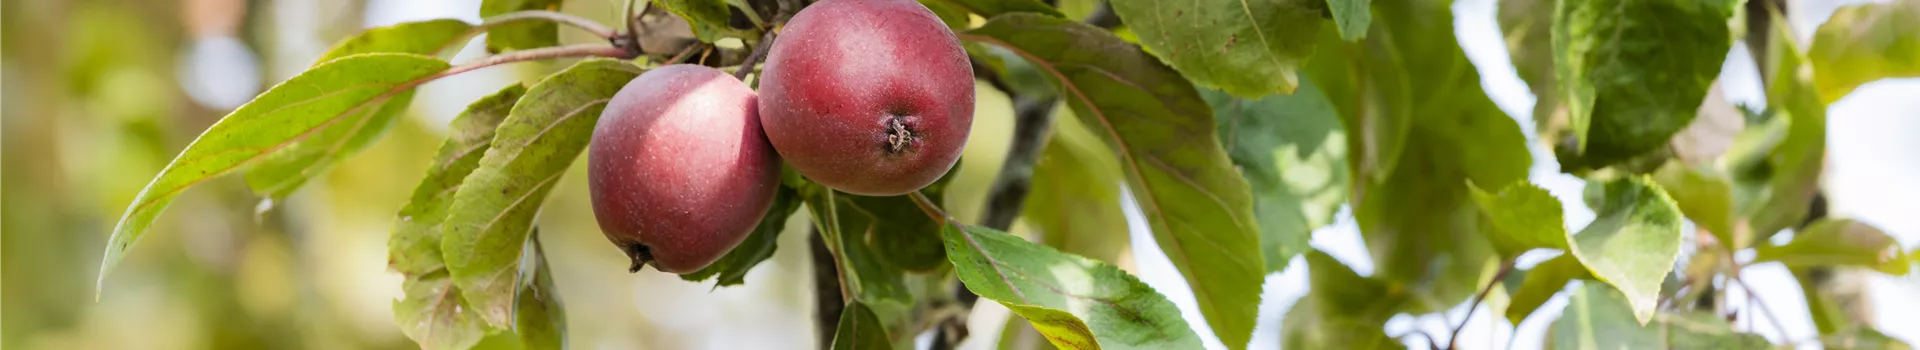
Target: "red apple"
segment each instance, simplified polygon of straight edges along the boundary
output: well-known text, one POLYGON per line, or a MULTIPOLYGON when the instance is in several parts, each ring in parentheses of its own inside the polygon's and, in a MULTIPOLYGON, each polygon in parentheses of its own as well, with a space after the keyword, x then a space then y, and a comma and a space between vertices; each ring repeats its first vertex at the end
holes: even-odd
POLYGON ((788 22, 768 53, 760 84, 760 118, 776 151, 799 173, 820 184, 851 194, 879 196, 901 195, 927 186, 947 172, 959 157, 970 130, 974 103, 974 84, 971 66, 955 35, 929 10, 913 0, 824 0, 805 8, 788 22))
POLYGON ((589 152, 589 183, 595 217, 604 234, 633 259, 632 271, 649 264, 664 272, 689 273, 705 267, 740 244, 768 211, 778 185, 781 162, 763 134, 757 114, 755 93, 738 79, 713 68, 691 65, 671 65, 650 70, 628 83, 608 102, 595 128, 589 152))

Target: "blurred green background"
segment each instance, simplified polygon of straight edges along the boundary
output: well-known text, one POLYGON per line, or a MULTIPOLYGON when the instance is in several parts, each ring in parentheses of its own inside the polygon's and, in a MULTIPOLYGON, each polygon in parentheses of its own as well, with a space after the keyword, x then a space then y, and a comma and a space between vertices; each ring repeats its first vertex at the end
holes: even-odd
MULTIPOLYGON (((477 21, 478 0, 25 0, 0 2, 0 76, 4 81, 4 131, 0 170, 0 349, 395 349, 416 348, 392 323, 391 302, 401 295, 399 276, 386 270, 387 230, 442 139, 446 122, 469 102, 514 81, 532 81, 570 62, 533 63, 488 69, 424 85, 408 117, 379 142, 281 203, 261 203, 238 176, 227 176, 193 188, 172 205, 96 294, 94 290, 105 240, 132 197, 194 137, 251 95, 304 69, 332 43, 363 28, 412 20, 451 17, 477 21)), ((627 260, 600 235, 587 204, 583 162, 563 180, 544 210, 540 224, 568 317, 571 347, 584 349, 791 348, 813 344, 811 271, 806 262, 805 219, 789 221, 774 260, 755 269, 744 287, 717 289, 653 271, 626 273, 627 260)), ((965 164, 945 207, 966 221, 974 217, 1006 149, 1012 108, 1003 94, 984 87, 965 164)), ((617 0, 568 1, 565 11, 613 24, 621 6, 617 0)), ((485 54, 472 44, 453 58, 456 63, 485 54)), ((591 38, 563 29, 563 42, 589 42, 591 38)))

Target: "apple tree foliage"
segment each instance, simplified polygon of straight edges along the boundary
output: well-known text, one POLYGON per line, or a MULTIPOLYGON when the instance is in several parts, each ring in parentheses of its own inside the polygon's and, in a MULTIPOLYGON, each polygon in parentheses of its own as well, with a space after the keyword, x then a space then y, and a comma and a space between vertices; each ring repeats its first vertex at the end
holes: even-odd
MULTIPOLYGON (((1802 277, 1842 268, 1905 276, 1920 257, 1865 222, 1825 217, 1817 211, 1828 105, 1862 84, 1883 78, 1920 76, 1920 0, 1843 6, 1805 42, 1796 39, 1777 2, 1726 0, 1500 0, 1500 22, 1516 67, 1538 98, 1534 125, 1521 125, 1494 106, 1456 38, 1451 2, 1440 0, 1061 0, 921 0, 966 44, 977 77, 1010 94, 1050 101, 1041 112, 1057 114, 1038 149, 1022 216, 1033 238, 954 220, 937 207, 947 180, 909 197, 864 197, 835 192, 790 173, 759 229, 718 263, 682 278, 731 286, 772 254, 784 221, 803 209, 831 253, 848 301, 829 343, 835 349, 902 348, 935 325, 924 310, 945 291, 913 287, 920 280, 958 280, 966 292, 1005 306, 1054 346, 1073 349, 1193 349, 1204 343, 1194 328, 1202 323, 1229 349, 1245 348, 1252 338, 1264 278, 1303 256, 1312 288, 1284 317, 1280 340, 1288 348, 1401 348, 1410 334, 1386 334, 1386 319, 1484 304, 1517 325, 1555 294, 1571 295, 1546 342, 1556 348, 1766 348, 1779 345, 1732 327, 1727 317, 1748 311, 1713 302, 1735 286, 1742 266, 1778 262, 1802 277), (1705 158, 1680 156, 1681 135, 1705 118, 1708 95, 1736 38, 1755 41, 1768 104, 1748 111, 1728 150, 1705 158), (1191 287, 1201 319, 1187 320, 1167 297, 1114 264, 1130 227, 1118 202, 1136 202, 1145 229, 1191 287), (1562 221, 1563 202, 1527 180, 1532 161, 1522 127, 1535 127, 1565 172, 1587 178, 1586 203, 1599 217, 1580 228, 1562 221), (1375 270, 1363 276, 1306 243, 1344 207, 1351 209, 1375 270), (1532 266, 1516 266, 1519 255, 1539 250, 1560 255, 1532 266), (1792 240, 1768 240, 1780 231, 1796 231, 1792 240)), ((416 189, 393 221, 388 267, 404 277, 405 297, 392 304, 399 328, 426 349, 462 349, 499 335, 533 348, 565 348, 565 318, 534 222, 555 182, 584 151, 601 108, 622 85, 650 67, 685 61, 753 71, 754 49, 778 38, 778 24, 811 0, 662 0, 630 5, 676 16, 693 34, 679 50, 648 52, 629 23, 605 26, 560 13, 562 0, 485 0, 480 24, 444 19, 373 28, 342 40, 304 72, 276 85, 205 130, 135 197, 109 239, 100 276, 110 273, 175 197, 202 181, 238 172, 261 197, 280 199, 382 137, 406 111, 417 85, 490 65, 536 60, 579 59, 535 83, 505 87, 461 111, 424 176, 416 189), (448 52, 482 33, 493 56, 453 65, 448 52), (574 26, 607 39, 605 43, 562 45, 557 32, 574 26)), ((1862 321, 1824 309, 1833 303, 1810 281, 1801 281, 1826 345, 1896 344, 1862 321)))

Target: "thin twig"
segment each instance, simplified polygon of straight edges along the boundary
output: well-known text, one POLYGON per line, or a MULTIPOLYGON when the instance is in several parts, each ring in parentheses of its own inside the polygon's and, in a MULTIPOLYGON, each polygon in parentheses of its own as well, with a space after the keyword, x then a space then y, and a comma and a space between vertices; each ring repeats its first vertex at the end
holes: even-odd
POLYGON ((825 349, 831 346, 839 318, 845 306, 844 292, 841 287, 841 279, 837 265, 837 260, 826 244, 820 230, 816 227, 808 238, 811 251, 811 263, 814 273, 814 281, 816 312, 815 319, 820 349, 825 349))
POLYGON ((1417 330, 1412 333, 1417 334, 1425 337, 1429 344, 1429 349, 1438 350, 1440 349, 1437 339, 1433 337, 1433 335, 1422 330, 1417 330))
POLYGON ((1771 325, 1784 341, 1789 335, 1785 328, 1763 300, 1736 274, 1732 274, 1730 280, 1739 285, 1747 294, 1749 304, 1758 305, 1761 311, 1768 319, 1771 325))
POLYGON ((939 206, 922 193, 917 190, 908 194, 918 207, 931 218, 944 224, 948 224, 957 222, 952 217, 938 207, 939 206))
POLYGON ((509 63, 549 59, 575 57, 603 57, 632 58, 635 53, 615 47, 597 44, 581 44, 510 52, 485 57, 400 84, 395 86, 374 99, 385 99, 423 84, 442 78, 492 66, 509 63))
POLYGON ((1457 349, 1458 335, 1471 320, 1478 306, 1483 302, 1494 286, 1498 285, 1514 268, 1515 260, 1509 259, 1501 263, 1501 268, 1473 300, 1466 312, 1462 322, 1453 328, 1449 337, 1447 349, 1457 349))
POLYGON ((509 63, 561 58, 584 57, 607 57, 623 59, 629 59, 636 57, 638 53, 615 47, 602 44, 577 44, 572 45, 516 51, 484 57, 407 83, 402 85, 403 88, 409 88, 432 80, 492 66, 509 63))
POLYGON ((733 74, 736 79, 744 82, 747 74, 751 73, 755 65, 768 54, 770 47, 775 40, 776 34, 771 32, 767 32, 742 64, 737 68, 733 74))
POLYGON ((618 32, 595 21, 580 17, 553 11, 535 10, 506 13, 486 18, 483 23, 475 27, 476 31, 508 23, 528 21, 542 20, 565 24, 584 30, 602 39, 613 40, 619 37, 618 32))
POLYGON ((1724 254, 1730 268, 1725 272, 1729 281, 1740 286, 1747 294, 1749 304, 1757 304, 1763 313, 1768 319, 1772 326, 1780 335, 1781 339, 1787 339, 1788 334, 1785 328, 1766 304, 1744 281, 1741 276, 1741 270, 1745 267, 1736 261, 1732 253, 1724 254))
POLYGON ((703 45, 701 44, 695 44, 693 45, 688 45, 679 52, 664 62, 666 64, 677 64, 685 59, 703 45))

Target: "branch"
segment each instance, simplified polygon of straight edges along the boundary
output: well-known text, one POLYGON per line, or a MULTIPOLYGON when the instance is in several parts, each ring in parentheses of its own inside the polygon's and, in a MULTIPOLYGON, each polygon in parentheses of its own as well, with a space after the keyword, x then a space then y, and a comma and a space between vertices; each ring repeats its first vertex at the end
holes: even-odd
POLYGON ((504 24, 518 22, 542 20, 564 24, 584 30, 600 38, 612 41, 621 36, 616 31, 591 20, 580 17, 553 11, 532 10, 512 12, 486 18, 480 25, 475 26, 473 30, 483 30, 504 24))
MULTIPOLYGON (((1788 336, 1785 328, 1770 310, 1764 301, 1760 300, 1758 295, 1747 285, 1741 277, 1741 270, 1745 267, 1736 261, 1731 253, 1724 254, 1729 267, 1725 273, 1729 281, 1740 286, 1747 293, 1747 304, 1757 304, 1763 313, 1768 319, 1775 330, 1780 335, 1781 339, 1786 340, 1788 336)), ((1801 283, 1807 283, 1805 280, 1801 283)))
POLYGON ((811 263, 814 273, 814 282, 816 309, 815 318, 820 350, 830 348, 837 329, 838 320, 845 306, 845 301, 840 284, 840 278, 834 255, 827 247, 819 229, 815 228, 809 236, 809 244, 811 248, 811 263))
POLYGON ((1770 324, 1780 336, 1783 340, 1788 339, 1789 334, 1775 315, 1766 304, 1737 274, 1730 274, 1730 280, 1741 287, 1747 294, 1749 304, 1758 305, 1762 313, 1767 317, 1770 324))
POLYGON ((1447 349, 1457 349, 1458 335, 1471 320, 1478 306, 1483 302, 1494 286, 1498 285, 1514 268, 1515 261, 1511 259, 1502 262, 1501 268, 1473 300, 1463 319, 1460 324, 1454 327, 1450 334, 1447 349))
POLYGON ((771 45, 774 41, 777 35, 769 30, 763 37, 743 63, 737 68, 733 74, 736 79, 744 82, 747 74, 751 72, 756 64, 767 55, 771 45))
POLYGON ((1032 98, 1015 94, 1015 129, 1010 150, 1001 170, 989 191, 980 225, 1004 231, 1008 229, 1024 208, 1024 202, 1030 192, 1033 170, 1046 144, 1056 98, 1050 97, 1032 98))

